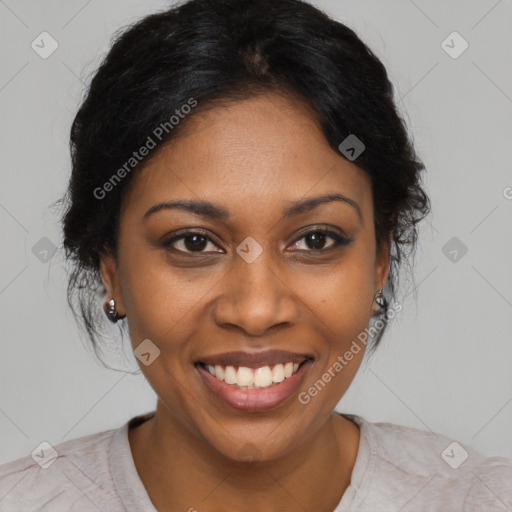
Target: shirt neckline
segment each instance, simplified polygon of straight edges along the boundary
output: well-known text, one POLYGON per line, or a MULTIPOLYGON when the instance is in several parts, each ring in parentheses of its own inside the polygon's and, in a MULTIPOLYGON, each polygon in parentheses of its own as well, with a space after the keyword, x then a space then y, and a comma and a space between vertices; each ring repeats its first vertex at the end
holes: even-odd
MULTIPOLYGON (((122 502, 127 512, 139 512, 143 510, 147 512, 158 512, 152 503, 136 469, 128 437, 128 430, 154 417, 156 410, 133 417, 116 430, 108 448, 108 461, 113 481, 122 502)), ((350 482, 334 512, 347 512, 354 509, 362 501, 370 486, 369 481, 372 477, 376 456, 376 440, 370 423, 360 416, 356 415, 336 412, 357 424, 360 430, 360 440, 355 463, 353 468, 350 482)))
POLYGON ((147 512, 158 512, 152 503, 146 490, 138 474, 134 461, 129 442, 128 434, 128 430, 154 417, 156 411, 152 411, 132 418, 116 430, 108 448, 108 460, 111 473, 118 494, 127 512, 139 512, 143 510, 147 512))
POLYGON ((358 505, 361 503, 371 487, 371 480, 373 476, 376 461, 377 447, 377 442, 374 430, 374 425, 358 415, 343 413, 337 413, 357 424, 360 430, 360 438, 358 450, 355 463, 352 471, 350 484, 345 491, 339 503, 333 512, 347 512, 351 510, 357 510, 358 505))

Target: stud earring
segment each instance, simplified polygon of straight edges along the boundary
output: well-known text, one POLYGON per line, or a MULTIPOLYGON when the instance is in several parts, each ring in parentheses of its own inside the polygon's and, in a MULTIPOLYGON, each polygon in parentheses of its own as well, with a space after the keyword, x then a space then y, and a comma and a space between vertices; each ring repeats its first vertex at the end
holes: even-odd
POLYGON ((104 306, 104 310, 107 317, 112 323, 117 323, 117 321, 122 317, 119 317, 118 312, 116 308, 115 299, 111 299, 105 302, 104 306))
POLYGON ((381 289, 377 291, 375 295, 375 301, 381 310, 384 309, 385 305, 385 298, 383 294, 383 290, 381 289))

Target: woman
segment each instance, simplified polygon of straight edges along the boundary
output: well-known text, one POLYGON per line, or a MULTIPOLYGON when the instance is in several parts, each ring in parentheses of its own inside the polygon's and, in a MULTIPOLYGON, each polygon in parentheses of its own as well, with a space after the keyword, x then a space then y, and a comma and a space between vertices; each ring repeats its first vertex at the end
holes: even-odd
POLYGON ((354 378, 366 349, 377 347, 388 321, 402 306, 393 301, 398 268, 417 241, 416 224, 429 212, 429 201, 420 184, 421 165, 392 99, 393 91, 382 64, 353 31, 300 0, 191 0, 173 9, 146 17, 119 36, 94 78, 70 131, 73 168, 63 220, 64 246, 75 267, 70 279, 70 303, 83 321, 95 350, 101 333, 95 290, 103 291, 105 318, 126 328, 142 372, 158 396, 156 411, 133 418, 120 428, 61 443, 0 467, 0 510, 255 511, 413 511, 512 510, 512 461, 499 457, 485 457, 441 435, 396 425, 368 423, 364 418, 333 411, 354 378))

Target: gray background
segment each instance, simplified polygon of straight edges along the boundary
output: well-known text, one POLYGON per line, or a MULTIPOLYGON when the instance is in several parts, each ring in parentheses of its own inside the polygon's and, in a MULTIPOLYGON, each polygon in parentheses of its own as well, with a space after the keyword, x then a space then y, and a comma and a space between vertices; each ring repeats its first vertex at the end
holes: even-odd
MULTIPOLYGON (((384 62, 396 87, 396 96, 427 169, 425 183, 432 200, 433 214, 422 225, 415 267, 416 294, 406 281, 399 297, 405 305, 373 358, 365 363, 338 408, 377 421, 386 421, 440 432, 488 455, 512 456, 512 187, 512 65, 512 1, 326 0, 313 2, 354 29, 384 62), (452 58, 441 45, 454 30, 470 44, 458 58, 452 58), (456 236, 457 262, 444 247, 456 236), (461 243, 469 250, 462 256, 461 243)), ((171 3, 162 1, 80 0, 54 1, 0 0, 0 32, 2 55, 0 82, 1 153, 0 222, 0 323, 2 331, 0 366, 0 463, 26 455, 43 441, 54 443, 120 426, 132 416, 154 409, 155 395, 143 377, 101 368, 84 346, 65 299, 66 276, 61 252, 44 262, 44 236, 57 246, 61 243, 56 214, 47 207, 64 193, 69 173, 68 131, 88 79, 109 47, 110 38, 116 29, 171 3), (30 45, 45 30, 58 42, 58 49, 45 60, 30 45)), ((137 369, 136 360, 127 349, 125 362, 112 360, 120 368, 137 369)), ((460 41, 447 39, 454 52, 461 48, 460 41)))

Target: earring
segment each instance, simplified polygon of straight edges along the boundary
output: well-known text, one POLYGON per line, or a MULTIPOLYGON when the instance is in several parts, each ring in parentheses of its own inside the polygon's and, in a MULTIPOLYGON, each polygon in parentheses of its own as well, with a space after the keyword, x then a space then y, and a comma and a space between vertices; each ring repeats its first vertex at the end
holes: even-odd
POLYGON ((377 291, 375 295, 375 301, 381 310, 384 309, 385 305, 385 298, 383 294, 383 290, 381 289, 377 291))
POLYGON ((104 303, 104 310, 107 317, 112 323, 116 323, 120 318, 117 311, 115 303, 115 298, 114 300, 113 298, 104 303))

